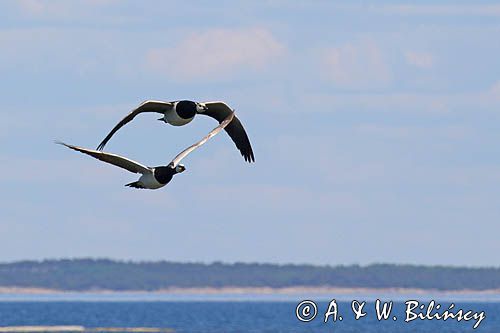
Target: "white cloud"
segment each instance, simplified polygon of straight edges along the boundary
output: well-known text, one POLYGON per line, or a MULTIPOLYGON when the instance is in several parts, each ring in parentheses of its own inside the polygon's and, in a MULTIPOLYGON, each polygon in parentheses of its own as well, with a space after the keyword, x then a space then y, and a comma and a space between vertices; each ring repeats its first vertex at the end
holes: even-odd
POLYGON ((408 51, 406 52, 405 53, 405 58, 408 64, 424 69, 431 68, 434 64, 434 58, 432 54, 425 52, 420 52, 408 51))
POLYGON ((179 44, 173 47, 163 47, 151 49, 147 52, 147 66, 151 69, 175 78, 180 81, 196 78, 214 80, 227 77, 232 74, 264 69, 273 61, 278 59, 285 54, 285 48, 268 30, 257 28, 252 29, 235 30, 225 29, 215 29, 190 35, 179 44))
POLYGON ((371 41, 365 41, 354 44, 350 43, 342 46, 331 48, 324 53, 324 64, 326 67, 326 76, 333 81, 335 85, 345 88, 375 88, 388 85, 392 79, 392 73, 384 58, 384 56, 377 44, 371 41))

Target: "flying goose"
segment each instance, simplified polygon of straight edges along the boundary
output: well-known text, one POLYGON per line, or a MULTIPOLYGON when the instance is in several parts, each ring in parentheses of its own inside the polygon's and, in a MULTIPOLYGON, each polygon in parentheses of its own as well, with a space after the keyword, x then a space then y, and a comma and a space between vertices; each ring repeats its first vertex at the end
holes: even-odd
MULTIPOLYGON (((99 145, 96 150, 102 150, 106 144, 117 131, 126 124, 134 119, 138 114, 146 112, 162 113, 164 117, 157 119, 173 126, 182 126, 187 124, 193 120, 196 114, 203 114, 215 119, 220 123, 225 119, 234 111, 225 103, 221 101, 204 102, 204 103, 185 100, 167 102, 163 101, 147 100, 141 104, 120 121, 109 133, 99 145)), ((236 116, 233 120, 225 129, 246 161, 251 162, 255 162, 254 154, 247 134, 243 126, 236 116)))
POLYGON ((57 141, 57 143, 79 152, 89 155, 95 158, 122 168, 134 173, 138 173, 142 174, 139 180, 125 185, 131 187, 141 189, 157 189, 162 187, 169 183, 174 175, 185 171, 186 167, 179 162, 197 148, 201 146, 227 126, 234 119, 234 114, 232 111, 223 121, 206 136, 196 143, 187 148, 177 155, 167 166, 149 167, 141 164, 137 162, 118 155, 79 147, 61 142, 57 141))

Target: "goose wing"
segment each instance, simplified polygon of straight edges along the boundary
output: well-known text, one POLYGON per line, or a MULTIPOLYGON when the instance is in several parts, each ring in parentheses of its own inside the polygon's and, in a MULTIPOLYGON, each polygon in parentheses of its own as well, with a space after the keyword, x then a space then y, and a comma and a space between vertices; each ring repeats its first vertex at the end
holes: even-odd
MULTIPOLYGON (((239 119, 235 116, 231 123, 225 128, 226 131, 233 141, 243 157, 248 162, 254 162, 255 160, 254 155, 249 139, 245 130, 239 119)), ((227 104, 221 101, 214 101, 212 102, 207 102, 203 103, 207 108, 207 110, 201 113, 211 117, 215 119, 220 123, 229 116, 233 111, 227 104)))
POLYGON ((174 102, 166 102, 160 101, 148 100, 139 105, 137 108, 132 111, 117 124, 109 133, 99 145, 96 150, 102 150, 106 144, 111 138, 118 130, 129 122, 133 120, 138 114, 146 112, 152 112, 159 113, 163 114, 174 106, 174 102))
POLYGON ((147 174, 152 172, 152 169, 139 163, 121 156, 117 155, 94 150, 83 148, 57 141, 56 143, 63 145, 69 148, 74 150, 91 156, 95 158, 127 170, 133 173, 147 174))
POLYGON ((201 146, 227 126, 235 117, 232 111, 225 119, 206 136, 196 143, 187 148, 180 153, 171 161, 169 165, 174 169, 180 162, 180 161, 188 155, 197 148, 201 146))

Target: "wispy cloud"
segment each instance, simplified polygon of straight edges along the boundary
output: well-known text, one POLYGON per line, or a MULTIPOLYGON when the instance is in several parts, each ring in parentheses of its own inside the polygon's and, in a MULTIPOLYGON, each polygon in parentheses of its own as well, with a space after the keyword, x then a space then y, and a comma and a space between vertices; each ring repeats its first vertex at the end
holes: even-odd
POLYGON ((111 31, 100 31, 92 29, 81 29, 77 28, 69 30, 60 29, 52 27, 29 27, 31 28, 0 29, 0 46, 2 50, 0 57, 0 70, 11 71, 16 68, 18 72, 27 72, 39 74, 45 72, 53 74, 53 71, 62 70, 82 76, 92 72, 98 72, 102 75, 103 67, 107 70, 115 71, 117 67, 116 55, 124 48, 124 44, 118 34, 111 31), (111 42, 114 47, 110 47, 111 42))
POLYGON ((422 52, 408 51, 406 52, 405 53, 405 58, 408 64, 424 69, 433 67, 434 63, 434 58, 432 54, 427 52, 422 52))
POLYGON ((438 4, 434 4, 426 5, 428 4, 396 5, 385 5, 375 9, 388 13, 393 14, 418 15, 464 15, 471 16, 469 15, 490 16, 500 16, 500 5, 496 4, 490 4, 470 3, 468 4, 446 4, 442 5, 438 4))
MULTIPOLYGON (((119 174, 119 170, 114 170, 113 166, 98 163, 90 160, 86 161, 78 156, 70 157, 67 159, 48 159, 27 158, 11 156, 3 156, 0 160, 1 165, 0 170, 0 180, 4 182, 11 181, 15 181, 18 185, 25 184, 44 184, 72 182, 82 185, 94 184, 103 184, 108 183, 113 184, 109 178, 119 174), (85 178, 81 177, 85 174, 85 178)), ((64 147, 60 148, 54 145, 54 149, 63 149, 64 147)))
POLYGON ((489 90, 485 93, 486 97, 490 98, 493 100, 495 100, 500 101, 500 81, 498 81, 494 83, 489 90))
POLYGON ((365 123, 356 127, 356 131, 360 133, 360 135, 368 135, 374 138, 381 139, 392 139, 401 140, 431 138, 441 141, 446 141, 453 142, 478 134, 474 129, 468 127, 455 125, 439 126, 435 127, 423 126, 413 126, 403 125, 395 126, 372 123, 365 123))
POLYGON ((381 49, 375 42, 368 40, 355 43, 350 43, 340 46, 330 48, 324 52, 323 61, 325 74, 336 86, 344 88, 373 88, 388 85, 392 79, 392 73, 385 59, 381 49))
POLYGON ((339 112, 348 110, 369 111, 367 110, 402 113, 428 113, 440 114, 459 111, 476 112, 480 110, 485 111, 492 111, 500 108, 500 81, 493 84, 488 88, 481 91, 475 91, 456 93, 397 92, 345 94, 343 93, 319 94, 319 93, 306 94, 300 98, 304 103, 308 102, 311 107, 317 107, 317 109, 326 112, 339 112))
POLYGON ((96 9, 96 7, 102 7, 114 4, 118 2, 117 0, 90 0, 86 1, 78 0, 69 1, 59 0, 17 0, 16 2, 18 7, 23 14, 35 17, 56 18, 62 18, 66 16, 75 16, 82 15, 82 12, 89 13, 96 9))
POLYGON ((260 28, 234 30, 228 29, 215 29, 189 35, 177 45, 172 47, 163 47, 150 49, 147 53, 146 58, 147 65, 151 70, 158 71, 178 81, 186 81, 194 79, 217 81, 242 72, 262 71, 269 65, 286 54, 286 47, 276 39, 270 31, 260 28))

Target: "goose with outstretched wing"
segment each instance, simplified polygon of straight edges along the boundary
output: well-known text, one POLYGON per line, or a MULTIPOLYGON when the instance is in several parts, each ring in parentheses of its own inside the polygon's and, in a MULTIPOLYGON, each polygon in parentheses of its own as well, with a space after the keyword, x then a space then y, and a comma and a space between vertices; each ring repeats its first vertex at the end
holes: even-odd
POLYGON ((180 164, 181 160, 197 148, 201 146, 223 129, 227 127, 234 118, 234 114, 232 111, 223 121, 206 136, 199 141, 182 151, 166 166, 151 167, 143 165, 137 162, 121 156, 100 151, 83 148, 61 142, 55 142, 77 151, 89 155, 104 162, 114 165, 134 173, 142 174, 139 180, 125 185, 130 187, 142 189, 157 189, 162 187, 169 183, 175 174, 182 173, 186 169, 184 165, 180 164))
MULTIPOLYGON (((186 100, 166 102, 160 101, 149 100, 142 103, 119 122, 109 133, 98 146, 96 150, 102 150, 107 143, 116 132, 122 127, 134 119, 139 113, 158 113, 163 115, 159 120, 174 126, 182 126, 191 122, 197 114, 206 115, 215 119, 220 123, 235 111, 222 101, 202 102, 197 102, 186 100)), ((234 117, 230 124, 225 129, 233 141, 245 160, 249 162, 255 162, 255 157, 248 136, 243 126, 238 118, 234 117)))

